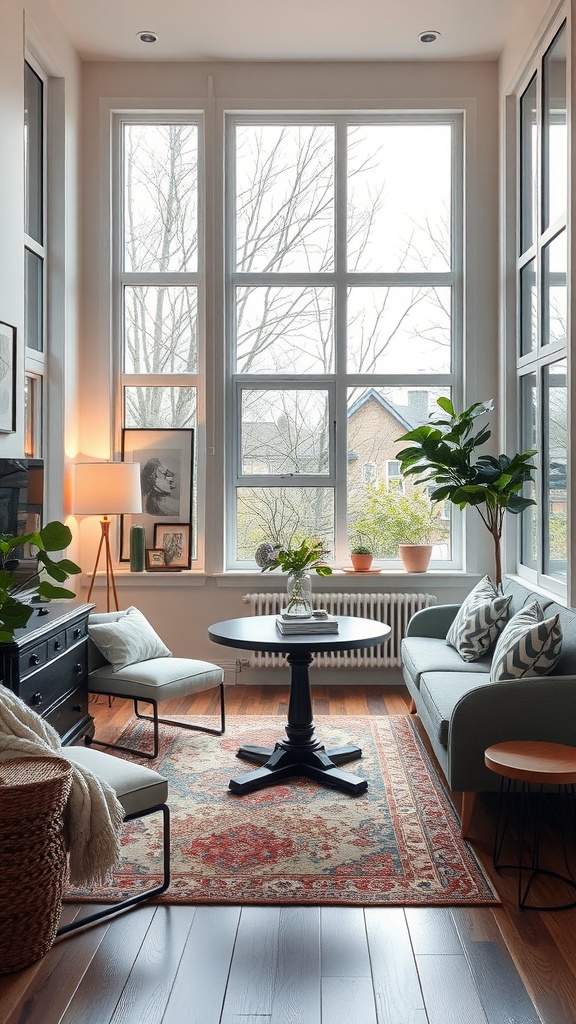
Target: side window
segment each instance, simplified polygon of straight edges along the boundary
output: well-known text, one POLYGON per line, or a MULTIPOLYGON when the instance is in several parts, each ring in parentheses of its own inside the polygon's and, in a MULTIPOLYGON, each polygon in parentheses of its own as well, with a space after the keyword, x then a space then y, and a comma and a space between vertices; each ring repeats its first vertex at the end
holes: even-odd
POLYGON ((46 332, 45 297, 47 293, 47 259, 48 247, 46 231, 46 77, 40 67, 30 58, 24 64, 24 193, 25 197, 24 240, 25 303, 24 314, 25 360, 25 386, 24 399, 25 421, 25 454, 29 457, 40 457, 43 451, 42 413, 46 351, 46 332))
POLYGON ((568 571, 568 375, 567 352, 568 269, 567 215, 568 203, 567 59, 567 29, 564 23, 544 50, 518 100, 519 150, 518 195, 520 229, 517 253, 517 364, 520 444, 523 450, 537 449, 539 468, 535 482, 526 486, 526 494, 537 502, 523 514, 520 539, 520 564, 553 590, 565 590, 568 571))
MULTIPOLYGON (((200 199, 199 161, 201 130, 199 119, 167 116, 160 114, 118 118, 116 135, 119 145, 120 186, 115 289, 116 321, 121 342, 122 428, 145 430, 149 441, 155 430, 162 431, 162 444, 170 446, 170 430, 194 430, 192 488, 192 559, 197 560, 198 513, 197 486, 199 465, 198 410, 202 400, 200 370, 202 344, 203 302, 200 290, 200 252, 198 211, 200 199)), ((127 550, 122 550, 122 560, 128 559, 127 550)))

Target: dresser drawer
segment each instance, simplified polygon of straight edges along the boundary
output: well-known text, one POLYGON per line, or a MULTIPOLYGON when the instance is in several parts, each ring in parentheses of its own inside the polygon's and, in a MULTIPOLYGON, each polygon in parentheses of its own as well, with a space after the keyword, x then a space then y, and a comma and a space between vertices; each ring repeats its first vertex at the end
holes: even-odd
POLYGON ((42 717, 56 729, 59 734, 65 741, 68 734, 75 732, 87 716, 87 695, 81 686, 65 696, 63 700, 42 717))
POLYGON ((66 647, 69 648, 83 638, 88 636, 88 623, 86 618, 84 620, 71 626, 66 629, 66 647))
POLYGON ((20 664, 20 672, 21 678, 26 676, 34 672, 40 667, 46 664, 48 657, 48 646, 47 641, 43 641, 23 653, 20 664))
POLYGON ((83 644, 58 657, 54 657, 45 663, 41 672, 33 672, 20 681, 19 695, 22 700, 40 714, 44 715, 46 710, 58 702, 64 695, 77 688, 81 681, 85 678, 87 671, 87 646, 83 644))
POLYGON ((47 657, 50 659, 57 657, 66 650, 67 646, 66 631, 64 630, 52 637, 51 636, 47 642, 47 657))

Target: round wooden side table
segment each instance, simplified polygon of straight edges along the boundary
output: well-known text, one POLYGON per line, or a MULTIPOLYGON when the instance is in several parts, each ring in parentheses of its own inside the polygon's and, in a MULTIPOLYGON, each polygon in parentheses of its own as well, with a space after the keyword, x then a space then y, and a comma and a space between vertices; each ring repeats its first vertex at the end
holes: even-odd
POLYGON ((518 904, 521 909, 556 910, 576 907, 576 901, 557 905, 543 906, 527 902, 533 879, 539 874, 555 878, 576 890, 576 881, 570 869, 563 817, 559 818, 564 856, 568 876, 540 866, 540 837, 544 795, 549 792, 567 793, 571 795, 573 817, 576 822, 576 747, 546 741, 507 741, 490 746, 485 752, 485 764, 492 771, 501 776, 501 784, 493 854, 494 869, 511 868, 518 870, 518 904), (500 860, 503 842, 509 822, 510 796, 520 794, 520 808, 518 830, 518 858, 515 864, 503 864, 500 860), (536 792, 536 810, 532 810, 530 796, 536 792), (527 864, 523 857, 526 840, 528 848, 527 864), (523 883, 524 873, 528 874, 528 880, 523 883))

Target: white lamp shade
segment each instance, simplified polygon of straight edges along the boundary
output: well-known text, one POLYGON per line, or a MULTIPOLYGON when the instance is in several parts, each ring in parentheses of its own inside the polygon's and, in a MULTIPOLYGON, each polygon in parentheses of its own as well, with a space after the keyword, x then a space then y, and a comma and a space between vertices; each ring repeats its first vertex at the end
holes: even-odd
POLYGON ((73 513, 81 515, 139 514, 142 510, 140 471, 140 463, 102 462, 76 463, 74 469, 74 496, 73 513))

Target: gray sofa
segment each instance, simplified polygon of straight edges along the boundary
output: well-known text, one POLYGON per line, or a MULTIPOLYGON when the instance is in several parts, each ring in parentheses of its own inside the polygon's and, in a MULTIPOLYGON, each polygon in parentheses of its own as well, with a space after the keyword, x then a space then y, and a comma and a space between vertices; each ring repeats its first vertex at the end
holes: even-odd
POLYGON ((459 605, 441 605, 423 609, 412 617, 402 644, 403 677, 412 699, 411 710, 418 713, 452 794, 462 793, 461 819, 463 836, 468 834, 475 793, 500 789, 500 778, 484 766, 484 750, 493 743, 523 739, 542 740, 576 745, 576 612, 564 607, 512 580, 504 580, 504 592, 512 595, 510 614, 515 614, 529 599, 537 598, 547 616, 559 613, 563 634, 562 653, 552 675, 526 677, 510 681, 490 682, 490 654, 475 662, 464 662, 456 650, 447 645, 445 638, 459 605))

